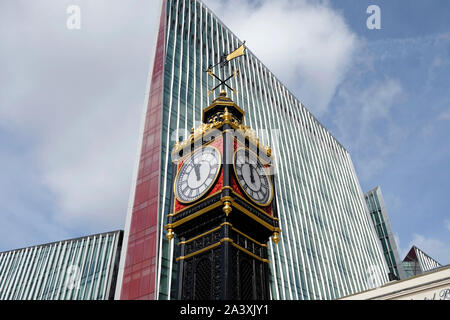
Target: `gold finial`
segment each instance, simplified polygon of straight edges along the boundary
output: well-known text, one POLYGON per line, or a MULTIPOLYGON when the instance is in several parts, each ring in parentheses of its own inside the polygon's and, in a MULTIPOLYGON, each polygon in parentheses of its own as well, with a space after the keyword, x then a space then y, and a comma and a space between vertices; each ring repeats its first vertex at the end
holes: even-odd
POLYGON ((232 117, 231 113, 229 113, 228 109, 226 106, 224 112, 223 116, 223 120, 226 121, 231 121, 232 117))
POLYGON ((274 244, 278 244, 279 240, 280 242, 279 234, 278 232, 274 232, 272 238, 272 242, 273 240, 274 244))
POLYGON ((219 96, 223 97, 227 97, 225 96, 227 95, 225 90, 223 88, 220 92, 219 96))
POLYGON ((232 210, 231 203, 232 202, 227 201, 224 202, 224 207, 222 209, 223 211, 226 215, 227 217, 232 210))
POLYGON ((171 241, 174 237, 173 229, 169 228, 167 231, 167 232, 166 236, 169 241, 171 241))

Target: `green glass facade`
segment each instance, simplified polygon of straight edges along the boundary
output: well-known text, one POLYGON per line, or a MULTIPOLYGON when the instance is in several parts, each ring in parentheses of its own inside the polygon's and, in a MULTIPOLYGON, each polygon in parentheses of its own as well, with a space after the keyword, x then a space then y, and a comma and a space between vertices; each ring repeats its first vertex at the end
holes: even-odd
POLYGON ((401 261, 399 257, 396 243, 389 221, 386 210, 383 197, 381 192, 381 188, 378 186, 365 194, 365 199, 375 228, 382 247, 384 256, 390 272, 392 274, 399 279, 404 279, 405 275, 401 261))
POLYGON ((4 252, 0 253, 0 300, 104 300, 113 299, 123 231, 116 231, 67 240, 4 252))

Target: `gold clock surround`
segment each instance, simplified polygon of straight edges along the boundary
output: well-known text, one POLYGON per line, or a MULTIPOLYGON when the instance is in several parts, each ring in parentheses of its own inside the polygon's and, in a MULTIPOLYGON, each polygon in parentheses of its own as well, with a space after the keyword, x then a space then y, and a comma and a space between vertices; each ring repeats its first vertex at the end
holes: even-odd
POLYGON ((189 204, 197 201, 205 196, 211 190, 218 178, 222 169, 222 155, 219 150, 219 149, 214 146, 208 145, 206 146, 202 146, 196 149, 184 157, 184 161, 182 165, 178 168, 177 169, 176 178, 175 176, 173 188, 175 197, 178 202, 182 204, 189 204), (218 154, 218 168, 216 172, 215 176, 210 184, 204 192, 199 196, 194 199, 187 201, 181 199, 178 195, 176 186, 178 181, 179 175, 179 173, 184 165, 185 165, 186 161, 197 152, 206 149, 209 148, 215 149, 216 154, 218 154))
POLYGON ((266 207, 270 205, 272 202, 274 195, 274 190, 271 178, 265 166, 264 165, 265 161, 262 160, 257 154, 246 147, 239 147, 234 151, 233 158, 233 169, 235 177, 235 181, 236 180, 239 187, 252 202, 253 203, 257 205, 262 207, 266 207), (263 164, 264 169, 268 178, 271 195, 269 199, 266 203, 262 204, 258 202, 255 201, 245 190, 241 183, 237 177, 238 177, 236 170, 236 155, 238 151, 243 150, 244 150, 247 152, 252 153, 261 164, 263 164))

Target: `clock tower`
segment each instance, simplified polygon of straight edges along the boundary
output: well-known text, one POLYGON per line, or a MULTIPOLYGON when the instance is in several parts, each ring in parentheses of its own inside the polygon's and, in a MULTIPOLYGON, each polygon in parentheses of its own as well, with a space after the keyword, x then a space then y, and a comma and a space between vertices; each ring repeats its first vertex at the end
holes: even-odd
POLYGON ((172 152, 172 158, 174 169, 171 211, 168 215, 167 236, 170 241, 176 234, 179 255, 176 259, 179 265, 178 272, 177 299, 185 300, 269 299, 269 266, 267 242, 271 236, 274 243, 279 242, 279 226, 273 177, 271 148, 263 145, 256 136, 255 132, 244 124, 245 113, 222 90, 218 98, 208 107, 203 110, 202 124, 192 132, 188 139, 175 145, 172 152))

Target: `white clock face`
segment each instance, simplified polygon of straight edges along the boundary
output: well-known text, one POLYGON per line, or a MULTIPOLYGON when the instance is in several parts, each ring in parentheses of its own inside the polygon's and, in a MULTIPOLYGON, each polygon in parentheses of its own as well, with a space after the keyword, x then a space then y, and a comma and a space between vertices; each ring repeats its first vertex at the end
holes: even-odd
POLYGON ((241 187, 248 196, 255 202, 260 205, 269 205, 273 197, 273 190, 270 178, 264 166, 255 154, 247 149, 242 149, 236 150, 234 157, 234 166, 237 179, 241 187))
POLYGON ((195 152, 187 158, 179 170, 175 183, 175 192, 178 200, 185 203, 194 201, 206 194, 217 178, 221 165, 221 160, 219 151, 213 147, 205 147, 195 152))

